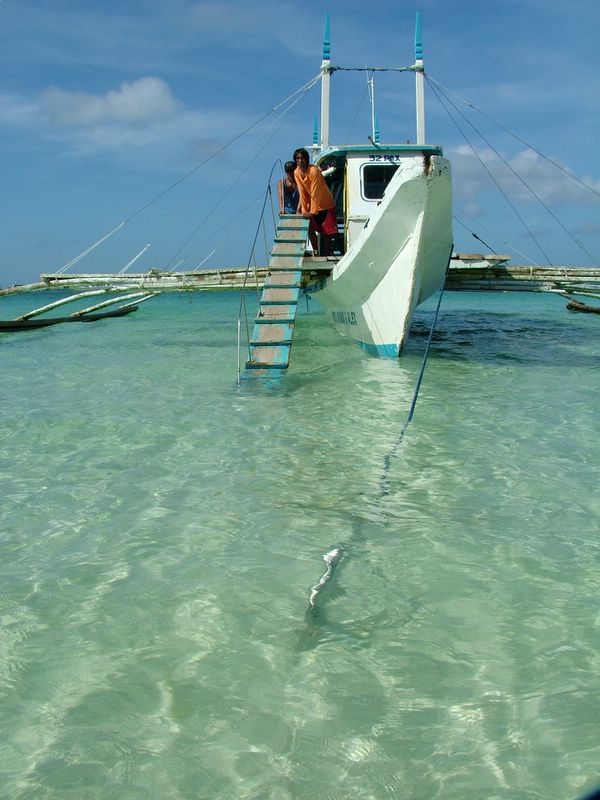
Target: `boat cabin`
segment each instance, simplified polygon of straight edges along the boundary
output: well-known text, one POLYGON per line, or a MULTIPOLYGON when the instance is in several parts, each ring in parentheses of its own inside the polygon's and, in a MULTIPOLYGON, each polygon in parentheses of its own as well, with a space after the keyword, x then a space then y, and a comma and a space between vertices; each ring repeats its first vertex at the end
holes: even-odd
POLYGON ((342 255, 351 247, 360 232, 366 225, 374 209, 383 197, 387 186, 404 159, 414 159, 415 155, 422 154, 424 158, 442 154, 441 147, 410 144, 400 145, 373 145, 356 145, 339 148, 332 147, 322 152, 316 157, 315 162, 321 169, 335 201, 339 232, 333 243, 333 255, 342 255))

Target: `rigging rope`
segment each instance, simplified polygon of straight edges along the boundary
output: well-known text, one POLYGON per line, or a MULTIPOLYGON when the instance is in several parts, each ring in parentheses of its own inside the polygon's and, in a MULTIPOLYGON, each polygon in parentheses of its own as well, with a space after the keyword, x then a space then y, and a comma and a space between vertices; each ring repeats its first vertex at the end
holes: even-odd
MULTIPOLYGON (((297 94, 298 96, 294 101, 289 104, 273 122, 273 124, 280 123, 275 129, 272 134, 256 152, 251 159, 246 161, 244 168, 240 173, 237 173, 234 179, 221 196, 213 205, 210 210, 198 224, 172 257, 168 263, 170 265, 179 255, 221 204, 243 176, 248 171, 250 167, 258 158, 282 127, 284 117, 304 96, 315 84, 321 77, 319 74, 297 91, 277 107, 279 108, 292 97, 297 94)), ((191 253, 183 259, 190 258, 191 253)), ((268 128, 261 134, 263 135, 267 132, 268 128)))
POLYGON ((306 92, 320 79, 321 75, 320 73, 309 81, 256 120, 197 165, 182 176, 176 181, 139 209, 125 221, 129 222, 197 171, 207 163, 223 152, 273 113, 283 106, 297 94, 306 92))
POLYGON ((92 251, 103 242, 115 233, 125 225, 127 221, 122 221, 121 223, 85 250, 61 267, 56 273, 58 275, 62 274, 68 269, 92 251))
POLYGON ((478 235, 474 232, 470 230, 466 224, 465 224, 453 214, 452 218, 466 229, 472 236, 483 244, 484 244, 487 249, 492 253, 497 254, 497 252, 478 235))
POLYGON ((476 157, 507 203, 542 253, 548 264, 552 265, 551 261, 527 224, 493 175, 454 117, 452 115, 441 97, 439 92, 428 77, 427 79, 432 89, 438 100, 453 122, 476 157))
POLYGON ((433 82, 447 93, 452 94, 464 104, 481 115, 518 141, 523 144, 566 175, 600 198, 600 192, 593 188, 555 161, 547 156, 535 147, 526 141, 478 108, 438 81, 427 75, 429 81, 433 82))
MULTIPOLYGON (((504 240, 503 243, 516 252, 531 264, 535 265, 534 260, 530 258, 521 251, 514 245, 504 240)), ((463 222, 455 215, 453 215, 453 219, 465 228, 472 236, 485 244, 487 248, 489 246, 463 222)), ((461 214, 474 222, 482 228, 491 233, 484 225, 470 217, 467 213, 461 210, 461 214)))
POLYGON ((321 78, 321 73, 319 73, 289 95, 258 118, 201 162, 187 172, 169 186, 139 208, 128 217, 123 220, 112 230, 62 267, 55 273, 60 275, 111 236, 175 188, 217 156, 223 152, 276 111, 283 107, 297 95, 301 97, 315 85, 321 78))
MULTIPOLYGON (((435 83, 440 91, 455 110, 472 128, 520 182, 533 196, 573 242, 577 246, 584 251, 593 264, 597 263, 597 259, 586 249, 582 242, 571 233, 557 216, 534 190, 516 171, 512 166, 465 115, 452 101, 445 92, 442 92, 441 85, 427 75, 427 79, 439 101, 440 98, 433 84, 435 83)), ((552 264, 547 255, 526 225, 528 231, 537 245, 548 261, 548 263, 552 264)), ((482 164, 483 162, 467 139, 467 142, 482 164)), ((466 137, 458 125, 457 126, 465 138, 466 137)), ((486 170, 491 178, 491 174, 486 166, 486 170)), ((498 183, 492 178, 498 187, 498 183)), ((469 106, 475 110, 473 105, 469 106)), ((445 107, 440 99, 441 104, 445 107)), ((548 159, 551 163, 555 163, 548 159)))

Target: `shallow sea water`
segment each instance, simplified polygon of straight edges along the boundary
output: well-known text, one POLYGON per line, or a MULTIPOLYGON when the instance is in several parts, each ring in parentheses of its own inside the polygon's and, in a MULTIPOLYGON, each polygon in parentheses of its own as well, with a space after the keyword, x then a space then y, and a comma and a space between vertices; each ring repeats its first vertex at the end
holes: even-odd
MULTIPOLYGON (((568 313, 555 295, 446 293, 414 417, 402 438, 434 307, 419 309, 405 356, 397 362, 371 358, 332 331, 314 303, 298 319, 290 370, 278 386, 237 385, 236 293, 158 296, 127 318, 0 336, 2 379, 0 459, 0 797, 15 800, 231 800, 362 800, 451 798, 574 799, 600 782, 600 598, 599 471, 600 317, 568 313), (308 595, 324 571, 323 553, 342 546, 345 555, 318 599, 317 613, 308 613, 308 595)), ((0 300, 2 319, 46 301, 45 296, 0 300)))

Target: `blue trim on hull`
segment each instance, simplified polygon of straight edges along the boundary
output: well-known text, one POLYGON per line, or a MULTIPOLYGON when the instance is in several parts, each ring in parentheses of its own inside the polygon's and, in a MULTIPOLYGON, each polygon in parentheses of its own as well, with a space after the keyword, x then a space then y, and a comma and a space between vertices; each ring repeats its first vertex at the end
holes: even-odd
POLYGON ((397 358, 399 354, 399 348, 397 344, 390 344, 376 345, 372 343, 368 343, 358 340, 353 341, 369 354, 373 356, 388 358, 397 358))

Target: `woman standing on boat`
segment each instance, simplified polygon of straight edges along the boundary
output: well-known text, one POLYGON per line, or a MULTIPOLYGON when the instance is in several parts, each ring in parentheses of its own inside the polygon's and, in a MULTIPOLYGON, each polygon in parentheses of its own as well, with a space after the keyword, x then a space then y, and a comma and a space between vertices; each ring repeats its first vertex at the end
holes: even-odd
POLYGON ((309 237, 314 254, 318 253, 317 233, 321 234, 324 245, 321 255, 330 255, 330 249, 331 237, 337 234, 337 222, 335 210, 335 203, 321 171, 317 166, 309 164, 309 154, 303 147, 295 150, 293 157, 296 167, 294 175, 299 192, 300 200, 297 212, 310 220, 309 229, 309 237))
POLYGON ((287 161, 284 166, 285 177, 279 180, 277 184, 279 207, 279 214, 296 214, 299 200, 299 194, 297 185, 294 177, 295 165, 294 161, 287 161))

